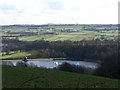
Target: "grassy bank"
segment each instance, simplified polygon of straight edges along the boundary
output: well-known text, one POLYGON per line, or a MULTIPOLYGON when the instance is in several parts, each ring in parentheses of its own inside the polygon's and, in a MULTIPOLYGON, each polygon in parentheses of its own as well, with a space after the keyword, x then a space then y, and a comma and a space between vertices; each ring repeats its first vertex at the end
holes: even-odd
MULTIPOLYGON (((27 56, 29 60, 66 60, 66 58, 29 58, 29 57, 37 55, 39 52, 37 50, 33 50, 31 51, 25 51, 27 52, 23 51, 19 52, 18 51, 14 52, 12 51, 8 53, 10 54, 6 55, 3 55, 2 58, 5 62, 6 59, 7 61, 10 60, 14 60, 18 59, 19 60, 27 56)), ((5 53, 5 52, 4 51, 4 53, 5 53)))
POLYGON ((3 66, 3 87, 6 88, 36 88, 34 87, 43 88, 63 88, 61 87, 68 88, 95 88, 93 87, 102 88, 114 88, 118 87, 118 81, 120 84, 120 80, 113 79, 100 77, 90 75, 80 74, 73 73, 67 72, 59 71, 37 68, 33 68, 19 67, 3 66))
POLYGON ((27 52, 23 51, 9 52, 9 54, 1 56, 3 57, 1 58, 6 60, 9 59, 9 60, 12 59, 18 59, 28 56, 26 57, 37 55, 38 53, 38 51, 32 50, 34 51, 29 51, 27 52))

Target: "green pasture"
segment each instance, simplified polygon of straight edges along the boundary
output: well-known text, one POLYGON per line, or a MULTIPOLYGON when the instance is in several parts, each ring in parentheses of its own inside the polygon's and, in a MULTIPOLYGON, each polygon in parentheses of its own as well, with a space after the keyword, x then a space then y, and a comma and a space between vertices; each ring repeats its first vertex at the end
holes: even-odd
POLYGON ((21 67, 7 66, 3 66, 2 69, 2 80, 3 88, 75 88, 73 89, 80 88, 119 88, 118 82, 119 84, 120 82, 120 80, 107 78, 95 76, 91 75, 81 74, 67 72, 55 70, 51 70, 39 68, 35 68, 21 67))
POLYGON ((58 34, 59 35, 53 35, 55 34, 51 35, 43 35, 29 36, 25 36, 19 37, 19 40, 28 41, 42 40, 51 41, 55 41, 62 40, 60 41, 69 40, 76 41, 87 40, 91 40, 97 38, 101 38, 99 37, 103 36, 107 39, 113 39, 114 36, 118 36, 118 33, 117 32, 111 33, 113 32, 103 32, 105 33, 94 31, 81 31, 79 32, 74 32, 68 33, 64 32, 63 34, 63 32, 58 34))
POLYGON ((19 52, 9 52, 9 54, 5 55, 2 56, 2 59, 9 59, 12 58, 10 59, 14 58, 12 59, 17 58, 22 58, 26 56, 32 56, 37 54, 39 52, 35 51, 30 51, 28 52, 23 51, 19 52))

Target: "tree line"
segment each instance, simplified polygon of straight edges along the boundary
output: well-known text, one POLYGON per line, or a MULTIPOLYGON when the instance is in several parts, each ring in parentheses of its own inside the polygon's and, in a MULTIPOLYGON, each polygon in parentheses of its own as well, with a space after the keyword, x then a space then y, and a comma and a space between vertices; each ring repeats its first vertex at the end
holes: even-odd
POLYGON ((2 47, 2 51, 4 52, 15 51, 19 50, 22 51, 26 51, 37 50, 38 52, 39 53, 33 56, 30 57, 33 58, 67 58, 73 60, 82 60, 86 59, 95 60, 103 60, 107 57, 111 55, 119 53, 118 52, 118 43, 114 41, 100 41, 90 40, 92 41, 88 40, 76 41, 68 41, 70 40, 64 41, 55 41, 53 42, 41 40, 37 41, 21 41, 14 39, 5 39, 4 41, 3 39, 2 45, 3 43, 2 47))

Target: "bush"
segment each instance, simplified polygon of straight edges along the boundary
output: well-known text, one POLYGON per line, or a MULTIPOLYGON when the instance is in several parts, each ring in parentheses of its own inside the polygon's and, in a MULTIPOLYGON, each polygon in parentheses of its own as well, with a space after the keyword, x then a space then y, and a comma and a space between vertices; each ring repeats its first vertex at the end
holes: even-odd
POLYGON ((35 64, 30 62, 31 63, 26 63, 22 61, 20 61, 16 63, 16 66, 20 66, 27 67, 33 67, 34 68, 38 66, 36 65, 35 64))
POLYGON ((38 66, 33 63, 31 63, 27 65, 29 66, 27 67, 33 67, 34 68, 38 66))
POLYGON ((29 64, 22 61, 20 61, 16 63, 16 66, 22 66, 27 67, 28 65, 29 64))
POLYGON ((73 65, 66 62, 64 62, 64 63, 58 66, 58 69, 62 71, 65 71, 78 73, 84 73, 84 68, 80 66, 73 65))
POLYGON ((116 78, 120 79, 120 65, 119 67, 120 63, 120 60, 119 60, 117 55, 112 55, 108 57, 103 61, 102 61, 101 65, 96 69, 94 74, 99 76, 103 76, 112 78, 116 78))

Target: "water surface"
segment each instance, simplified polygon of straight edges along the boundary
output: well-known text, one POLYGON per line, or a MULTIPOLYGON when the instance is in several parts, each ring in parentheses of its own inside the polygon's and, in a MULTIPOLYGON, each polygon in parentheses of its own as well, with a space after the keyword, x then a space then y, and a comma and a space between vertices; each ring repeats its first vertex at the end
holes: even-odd
MULTIPOLYGON (((64 62, 65 62, 76 65, 81 66, 87 67, 90 68, 97 68, 98 66, 98 64, 93 62, 79 61, 75 61, 61 60, 30 60, 26 63, 30 64, 28 63, 33 63, 39 67, 52 68, 56 67, 64 62)), ((16 62, 17 64, 18 60, 13 60, 10 62, 12 62, 14 66, 16 66, 16 62)), ((20 60, 19 59, 19 61, 20 61, 20 60)), ((6 62, 6 61, 5 60, 5 62, 6 62)))

